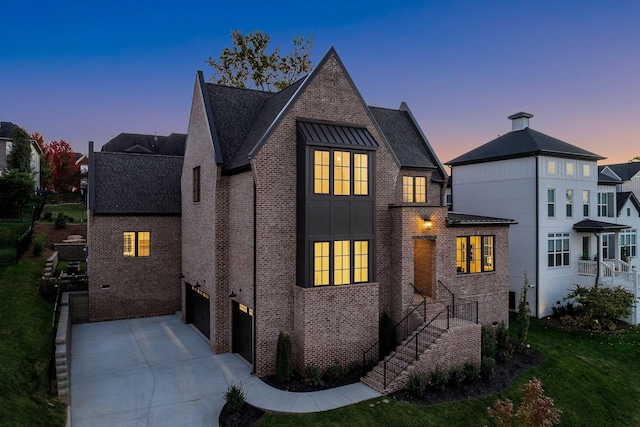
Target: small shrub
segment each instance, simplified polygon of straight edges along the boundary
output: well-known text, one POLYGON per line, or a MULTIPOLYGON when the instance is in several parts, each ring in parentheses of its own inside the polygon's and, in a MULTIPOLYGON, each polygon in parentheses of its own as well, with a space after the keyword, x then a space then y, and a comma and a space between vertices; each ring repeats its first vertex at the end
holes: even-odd
POLYGON ((524 284, 521 293, 518 309, 517 319, 518 323, 517 335, 518 337, 519 351, 523 353, 527 353, 527 338, 530 321, 529 316, 529 308, 527 302, 528 278, 526 272, 524 274, 524 284))
POLYGON ((464 372, 462 366, 453 366, 450 370, 448 374, 448 384, 453 387, 457 387, 461 385, 465 381, 464 372))
POLYGON ((65 216, 65 215, 61 214, 58 214, 54 223, 55 230, 56 229, 63 229, 67 227, 65 216))
POLYGON ((427 378, 425 374, 420 372, 413 372, 409 378, 408 385, 408 389, 410 393, 419 398, 423 397, 425 393, 427 388, 428 382, 427 378))
POLYGON ((42 253, 46 240, 46 235, 43 233, 39 233, 34 239, 32 245, 32 251, 34 256, 39 257, 42 253))
POLYGON ((276 357, 276 376, 278 380, 285 383, 290 381, 293 373, 292 348, 290 338, 287 334, 280 332, 278 337, 276 357))
POLYGON ((44 212, 43 215, 43 220, 50 221, 52 220, 52 212, 44 212))
POLYGON ((630 315, 634 302, 634 296, 619 286, 612 288, 605 287, 596 283, 593 287, 583 287, 577 284, 575 289, 568 294, 567 298, 573 299, 577 303, 581 305, 583 316, 589 319, 595 319, 599 320, 608 318, 609 319, 624 318, 630 315))
POLYGON ((68 222, 72 222, 70 223, 74 222, 74 218, 72 216, 66 215, 66 221, 68 222))
POLYGON ((237 414, 241 411, 244 405, 245 401, 245 393, 241 385, 231 384, 223 396, 227 406, 230 412, 237 414))
POLYGON ((495 358, 491 357, 482 357, 481 362, 480 372, 480 376, 484 379, 488 379, 492 378, 495 374, 496 368, 496 362, 495 358))
MULTIPOLYGON (((534 378, 522 386, 521 391, 523 395, 520 405, 515 414, 515 418, 517 425, 524 426, 549 427, 560 423, 560 418, 561 410, 555 408, 553 400, 544 394, 541 382, 538 378, 534 378)), ((496 400, 493 407, 488 407, 487 411, 490 417, 494 419, 498 427, 509 427, 512 425, 513 413, 513 402, 509 399, 505 400, 496 400)))
POLYGON ((496 360, 500 363, 505 363, 511 359, 513 352, 513 346, 510 341, 508 328, 503 320, 498 326, 496 330, 496 360))
POLYGON ((320 387, 324 385, 324 381, 323 381, 319 370, 317 366, 313 363, 309 363, 304 366, 302 372, 303 382, 308 385, 315 387, 320 387))
POLYGON ((429 386, 433 389, 437 391, 441 391, 445 390, 448 380, 448 375, 437 366, 436 369, 431 372, 429 379, 429 386))
POLYGON ((47 279, 43 278, 40 283, 38 289, 38 294, 46 300, 51 303, 55 301, 57 293, 58 287, 58 280, 54 278, 47 279))
POLYGON ((348 369, 340 364, 338 360, 335 360, 332 365, 329 366, 325 371, 324 375, 326 380, 333 383, 341 381, 348 373, 348 369))
POLYGON ((496 352, 496 335, 493 326, 483 325, 481 331, 481 356, 495 358, 496 352))
POLYGON ((510 399, 502 400, 495 400, 493 407, 487 407, 487 412, 489 416, 493 419, 497 427, 512 427, 513 409, 513 403, 510 399))
POLYGON ((480 378, 480 371, 477 365, 473 362, 467 361, 463 366, 464 380, 468 383, 473 383, 477 382, 480 378))

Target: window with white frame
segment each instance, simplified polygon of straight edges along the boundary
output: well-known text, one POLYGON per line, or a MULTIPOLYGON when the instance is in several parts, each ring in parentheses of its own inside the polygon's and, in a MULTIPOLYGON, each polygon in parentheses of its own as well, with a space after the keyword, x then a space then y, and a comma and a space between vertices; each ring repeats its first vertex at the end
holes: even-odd
POLYGON ((573 176, 574 174, 574 164, 572 163, 567 163, 566 166, 566 172, 567 176, 573 176))
POLYGON ((547 216, 551 218, 555 217, 555 189, 548 189, 548 209, 547 216))
POLYGON ((548 173, 551 174, 556 174, 556 163, 554 160, 550 160, 549 162, 548 160, 548 173))
POLYGON ((568 266, 570 263, 570 256, 569 233, 548 233, 548 266, 553 267, 568 266))
POLYGON ((589 177, 591 174, 591 169, 589 164, 584 164, 583 167, 583 176, 585 177, 589 177))
POLYGON ((573 189, 567 189, 566 192, 566 217, 568 218, 573 217, 573 189))
POLYGON ((598 216, 601 217, 607 217, 608 215, 608 193, 598 193, 597 196, 597 206, 598 216))
POLYGON ((583 216, 588 218, 589 214, 589 207, 590 191, 588 190, 583 190, 583 216))
POLYGON ((632 258, 636 256, 636 229, 627 229, 625 230, 621 230, 620 233, 619 238, 622 258, 628 257, 632 258))

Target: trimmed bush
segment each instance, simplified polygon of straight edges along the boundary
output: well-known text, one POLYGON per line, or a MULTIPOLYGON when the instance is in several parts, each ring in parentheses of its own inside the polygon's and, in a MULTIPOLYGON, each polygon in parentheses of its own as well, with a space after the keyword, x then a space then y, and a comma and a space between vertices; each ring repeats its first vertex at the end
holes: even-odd
POLYGON ((61 213, 59 214, 58 214, 54 223, 55 230, 56 229, 63 229, 67 227, 65 215, 61 213))
POLYGON ((320 387, 324 385, 320 371, 316 365, 312 363, 304 365, 302 373, 303 382, 308 385, 315 387, 320 387))
POLYGON ((450 370, 448 374, 448 384, 454 387, 460 386, 464 381, 464 375, 463 368, 460 366, 453 366, 450 370))
POLYGON ((494 328, 491 326, 483 325, 481 331, 481 356, 495 358, 496 352, 496 336, 494 328))
POLYGON ((343 379, 348 372, 348 368, 341 365, 338 360, 334 360, 333 364, 326 369, 324 375, 325 379, 329 382, 337 382, 343 379))
POLYGON ((231 384, 223 396, 227 406, 230 412, 237 414, 241 411, 244 405, 245 401, 245 393, 241 385, 231 384))
POLYGON ((420 372, 415 372, 410 375, 408 383, 408 389, 411 394, 419 398, 423 397, 426 391, 428 385, 428 381, 426 375, 420 372))
POLYGON ((441 391, 445 390, 447 384, 449 379, 447 374, 438 367, 431 373, 429 380, 429 384, 431 388, 437 391, 441 391))
POLYGON ((491 357, 482 357, 481 361, 480 374, 481 378, 486 379, 490 379, 495 375, 496 367, 496 362, 495 358, 491 357))
POLYGON ((480 378, 480 371, 477 365, 469 361, 464 363, 463 367, 464 381, 467 383, 473 383, 477 382, 480 378))
POLYGON ((290 381, 293 373, 292 348, 290 338, 287 334, 280 332, 278 337, 276 359, 276 376, 278 380, 285 383, 290 381))
POLYGON ((581 304, 579 308, 583 317, 589 320, 598 320, 600 324, 605 319, 609 319, 624 318, 629 316, 634 302, 633 294, 618 286, 611 288, 605 287, 599 284, 589 287, 583 287, 577 284, 575 289, 568 294, 567 298, 573 299, 576 303, 581 304))
POLYGON ((496 359, 498 363, 505 363, 511 359, 513 352, 513 346, 510 341, 508 328, 504 321, 497 326, 496 332, 496 359))
POLYGON ((524 274, 524 284, 521 293, 519 303, 517 316, 518 326, 517 332, 519 348, 520 352, 527 353, 527 338, 530 320, 529 317, 529 308, 527 302, 528 278, 526 272, 524 274))

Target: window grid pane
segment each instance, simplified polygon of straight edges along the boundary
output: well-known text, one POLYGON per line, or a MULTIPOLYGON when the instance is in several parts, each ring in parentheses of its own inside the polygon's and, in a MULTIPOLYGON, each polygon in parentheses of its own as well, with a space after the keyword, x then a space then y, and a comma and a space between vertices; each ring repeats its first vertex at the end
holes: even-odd
POLYGON ((354 241, 354 283, 368 282, 368 241, 354 241))
POLYGON ((193 168, 193 201, 196 202, 200 202, 200 166, 193 168))
POLYGON ((590 194, 589 190, 583 190, 583 216, 588 217, 589 215, 589 202, 590 194))
POLYGON ((415 177, 415 201, 418 203, 425 203, 426 201, 426 178, 424 177, 415 177))
POLYGON ((548 217, 555 217, 555 190, 553 189, 548 189, 548 217))
POLYGON ((413 188, 414 182, 413 177, 409 177, 405 176, 403 178, 403 202, 412 203, 414 200, 414 192, 413 188))
POLYGON ((368 195, 368 155, 364 154, 354 154, 354 195, 368 195))
POLYGON ((329 151, 324 151, 316 150, 314 153, 314 194, 329 194, 329 151))
POLYGON ((124 242, 123 243, 123 255, 126 256, 131 256, 131 257, 135 256, 135 232, 124 232, 123 235, 124 242))
POLYGON ((350 195, 350 153, 348 152, 334 151, 334 195, 350 195))
POLYGON ((568 217, 572 217, 573 215, 573 190, 571 189, 567 189, 566 192, 566 216, 568 217))
POLYGON ((469 236, 469 273, 476 273, 481 272, 481 264, 482 260, 481 251, 482 249, 480 236, 469 236))
POLYGON ((341 285, 350 283, 350 241, 334 241, 334 285, 341 285))
POLYGON ((568 266, 570 263, 570 256, 569 233, 548 233, 548 267, 568 266))
POLYGON ((142 257, 142 256, 147 257, 150 253, 150 232, 138 232, 138 251, 137 256, 142 257))
POLYGON ((314 285, 316 286, 329 284, 329 242, 314 242, 314 285))
POLYGON ((456 257, 457 273, 467 273, 467 239, 464 237, 457 237, 456 240, 456 257))
POLYGON ((494 271, 495 267, 494 266, 494 258, 493 254, 494 246, 494 236, 483 236, 482 241, 483 239, 483 251, 482 255, 483 261, 483 271, 494 271))

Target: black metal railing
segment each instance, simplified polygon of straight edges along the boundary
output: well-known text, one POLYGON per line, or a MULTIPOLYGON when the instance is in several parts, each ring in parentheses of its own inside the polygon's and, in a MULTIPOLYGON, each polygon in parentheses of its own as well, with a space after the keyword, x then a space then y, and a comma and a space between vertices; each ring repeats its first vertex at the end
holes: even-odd
POLYGON ((35 205, 33 205, 32 208, 31 222, 27 230, 18 239, 16 245, 16 264, 21 257, 29 248, 31 244, 32 237, 33 231, 33 227, 35 220, 36 216, 35 215, 37 210, 35 205))
POLYGON ((433 344, 449 327, 450 316, 448 307, 439 313, 429 322, 417 331, 404 345, 402 349, 391 354, 388 358, 384 360, 383 369, 383 385, 386 390, 389 383, 399 376, 413 361, 417 360, 421 353, 433 344), (439 326, 435 326, 434 323, 443 323, 439 326))
POLYGON ((54 382, 54 378, 56 375, 55 359, 56 345, 56 340, 58 321, 60 313, 61 303, 62 290, 62 286, 58 282, 57 289, 56 298, 54 304, 51 326, 50 352, 49 357, 49 367, 48 371, 49 381, 49 392, 51 394, 54 382))
MULTIPOLYGON (((452 318, 469 322, 478 323, 478 302, 455 296, 455 295, 442 281, 438 280, 437 282, 438 288, 438 301, 450 308, 450 314, 452 318)), ((455 322, 455 327, 463 322, 455 322)))

